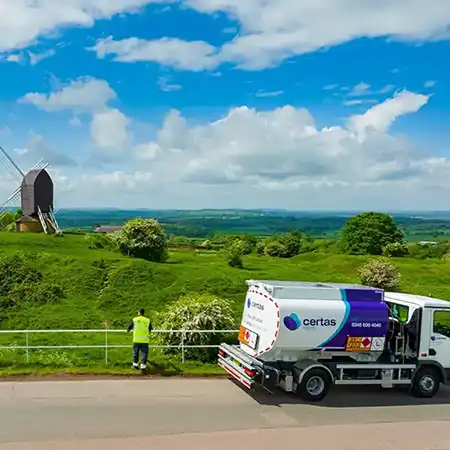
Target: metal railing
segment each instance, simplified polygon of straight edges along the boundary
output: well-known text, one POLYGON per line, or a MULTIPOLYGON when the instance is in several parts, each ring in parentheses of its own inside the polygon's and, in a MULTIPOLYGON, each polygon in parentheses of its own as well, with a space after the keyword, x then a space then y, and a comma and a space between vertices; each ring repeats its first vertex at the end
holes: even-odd
MULTIPOLYGON (((127 330, 116 330, 115 329, 78 329, 66 330, 62 329, 54 330, 0 330, 0 335, 7 335, 20 334, 25 335, 25 345, 0 345, 0 350, 25 350, 26 356, 26 361, 29 362, 30 350, 59 349, 104 349, 105 353, 105 363, 108 364, 108 353, 109 349, 132 348, 132 344, 122 345, 124 344, 110 344, 108 339, 111 334, 127 333, 127 330), (73 333, 86 334, 104 334, 104 343, 95 345, 30 345, 30 335, 39 334, 58 334, 63 333, 69 334, 73 333)), ((185 350, 191 348, 218 348, 218 345, 186 345, 185 343, 187 334, 198 333, 208 333, 212 334, 219 333, 230 334, 234 333, 237 334, 240 330, 152 330, 151 334, 158 333, 170 333, 181 334, 181 340, 179 345, 157 345, 149 344, 149 348, 154 348, 165 349, 172 348, 181 350, 181 359, 184 364, 185 361, 185 350)))

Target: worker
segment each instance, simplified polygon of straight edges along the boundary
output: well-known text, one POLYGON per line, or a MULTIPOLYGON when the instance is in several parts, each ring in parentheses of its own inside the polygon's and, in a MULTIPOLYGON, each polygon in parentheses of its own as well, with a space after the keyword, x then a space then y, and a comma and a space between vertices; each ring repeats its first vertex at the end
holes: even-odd
POLYGON ((146 370, 149 350, 150 333, 152 330, 152 325, 150 320, 145 315, 144 309, 140 309, 138 312, 138 316, 132 319, 129 324, 127 331, 129 332, 133 329, 133 363, 132 368, 136 370, 139 368, 139 357, 141 353, 141 370, 146 370))

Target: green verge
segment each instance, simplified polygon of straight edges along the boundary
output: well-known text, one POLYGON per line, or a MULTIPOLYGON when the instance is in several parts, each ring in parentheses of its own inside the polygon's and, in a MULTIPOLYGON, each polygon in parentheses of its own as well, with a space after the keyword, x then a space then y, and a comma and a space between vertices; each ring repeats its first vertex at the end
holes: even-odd
MULTIPOLYGON (((124 329, 138 308, 145 307, 151 319, 156 319, 157 314, 185 294, 209 293, 232 301, 237 328, 240 321, 245 296, 247 279, 263 279, 335 282, 358 282, 357 268, 370 258, 364 257, 319 253, 303 254, 291 259, 280 259, 251 255, 244 257, 244 269, 229 268, 221 255, 213 252, 173 251, 167 264, 157 264, 125 257, 105 249, 90 249, 88 241, 81 235, 69 235, 59 238, 52 236, 1 232, 0 237, 0 257, 10 256, 21 251, 41 273, 43 283, 59 285, 63 290, 65 297, 55 302, 36 304, 26 298, 10 310, 2 311, 0 326, 1 330, 86 329, 102 329, 106 319, 111 329, 124 329)), ((90 373, 131 374, 130 364, 131 348, 110 349, 106 365, 104 349, 34 349, 29 351, 28 360, 24 351, 12 348, 25 344, 25 335, 0 335, 0 345, 9 347, 0 351, 0 375, 38 373, 90 373)), ((446 299, 450 299, 450 262, 439 260, 420 261, 409 258, 393 260, 402 274, 401 291, 446 299)), ((155 349, 150 355, 155 364, 151 369, 151 373, 189 375, 223 373, 215 364, 181 363, 181 355, 176 355, 169 360, 155 349)), ((29 345, 104 345, 104 335, 62 334, 34 334, 29 336, 29 345)), ((109 333, 108 344, 130 345, 130 335, 109 333)))

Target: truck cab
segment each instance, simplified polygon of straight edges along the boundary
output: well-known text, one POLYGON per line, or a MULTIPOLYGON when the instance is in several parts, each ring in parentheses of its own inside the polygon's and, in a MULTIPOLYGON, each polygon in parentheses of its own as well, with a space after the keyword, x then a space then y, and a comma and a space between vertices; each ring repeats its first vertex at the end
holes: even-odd
POLYGON ((440 375, 440 381, 445 383, 450 382, 450 302, 423 296, 399 293, 385 292, 385 301, 391 313, 390 318, 391 327, 397 331, 391 338, 391 347, 398 356, 404 355, 405 359, 416 362, 423 366, 429 366, 435 368, 440 375), (399 332, 403 327, 404 333, 399 332), (397 340, 395 344, 392 339, 397 340))

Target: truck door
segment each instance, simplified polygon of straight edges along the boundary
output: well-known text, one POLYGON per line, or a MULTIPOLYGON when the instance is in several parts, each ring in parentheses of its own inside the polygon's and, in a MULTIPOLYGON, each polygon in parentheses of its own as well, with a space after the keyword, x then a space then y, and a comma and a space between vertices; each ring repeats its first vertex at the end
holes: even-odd
POLYGON ((436 361, 446 369, 450 369, 450 309, 429 309, 431 322, 431 333, 428 352, 429 359, 436 361))

